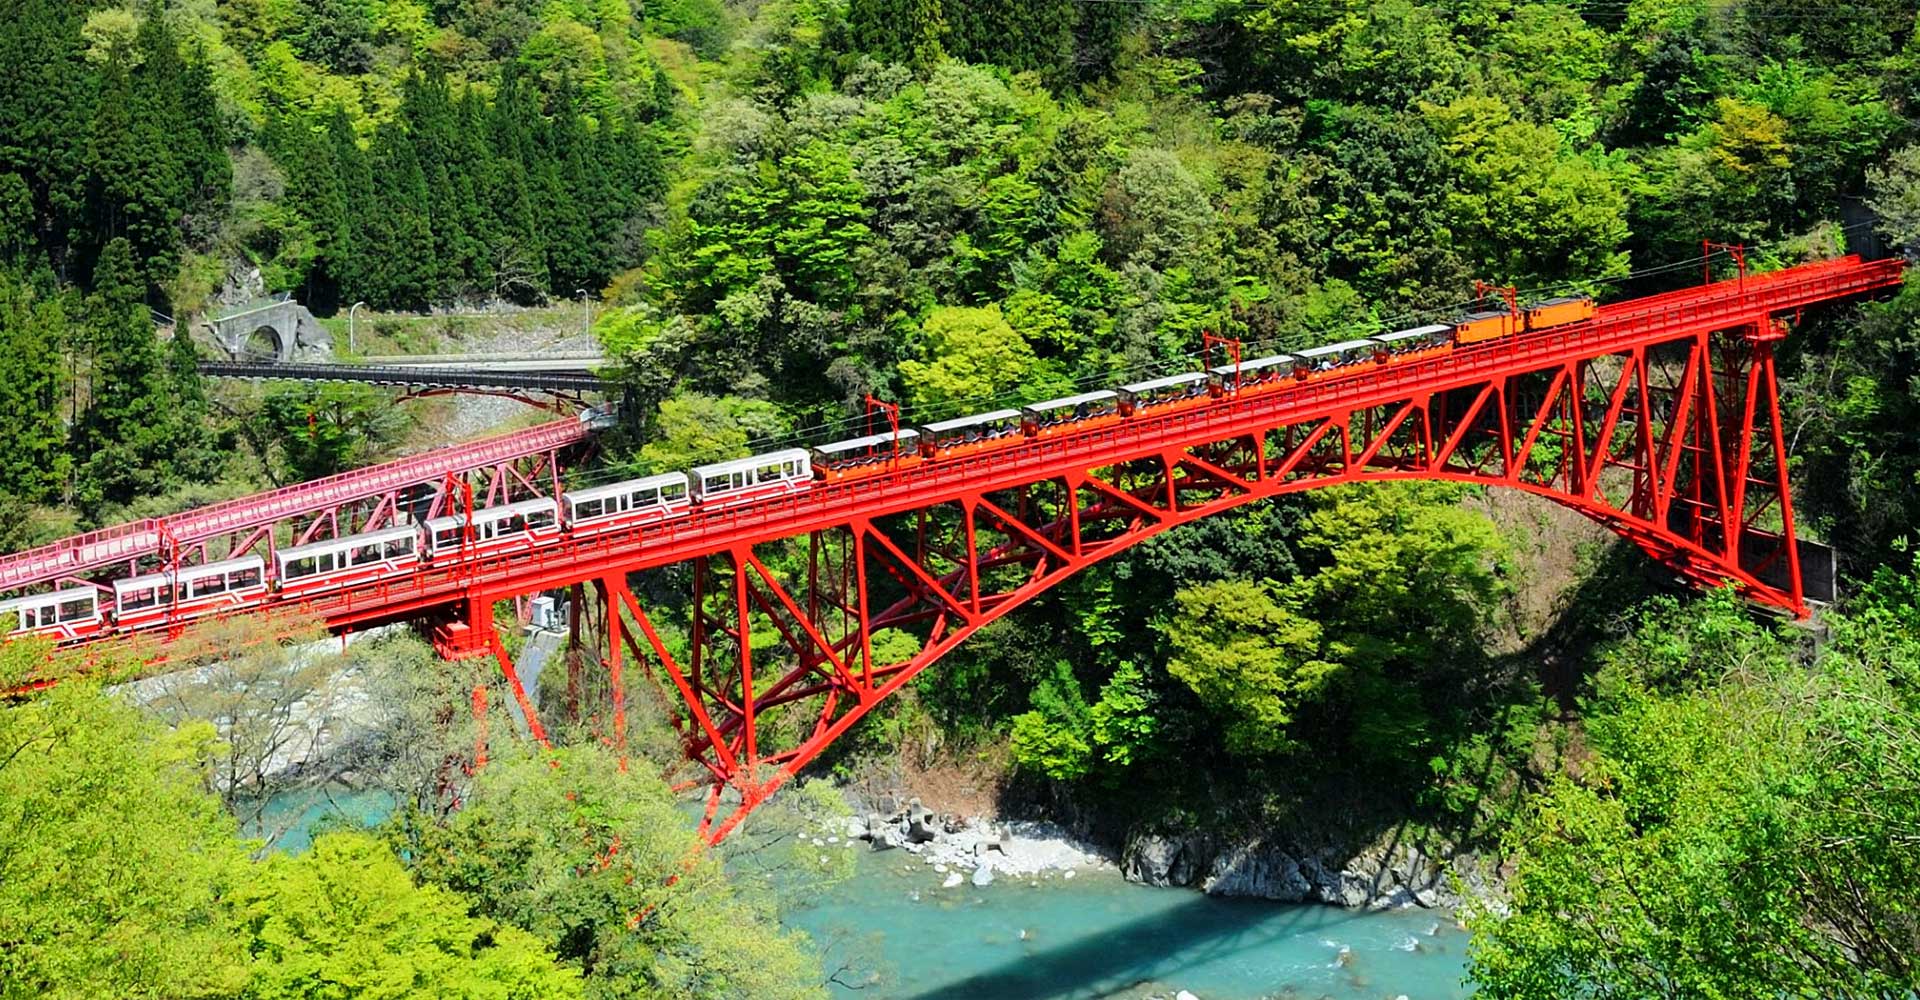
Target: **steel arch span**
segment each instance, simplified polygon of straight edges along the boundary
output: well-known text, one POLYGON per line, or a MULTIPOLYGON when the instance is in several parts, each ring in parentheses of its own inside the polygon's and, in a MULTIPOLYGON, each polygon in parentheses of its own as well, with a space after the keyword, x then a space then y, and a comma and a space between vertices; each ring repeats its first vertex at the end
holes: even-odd
MULTIPOLYGON (((623 658, 645 665, 669 698, 686 756, 703 771, 709 794, 705 833, 716 842, 876 705, 979 630, 1088 567, 1168 529, 1253 501, 1338 484, 1434 479, 1518 489, 1555 501, 1603 523, 1685 578, 1705 586, 1730 582, 1757 602, 1803 613, 1771 348, 1780 328, 1765 320, 1726 336, 1704 330, 1483 375, 1445 388, 1377 393, 1349 404, 1186 419, 1175 441, 962 488, 909 509, 882 514, 856 513, 785 539, 731 541, 691 558, 649 606, 621 572, 590 581, 615 696, 612 739, 624 739, 623 658)), ((488 644, 511 676, 513 668, 497 645, 488 644)))
MULTIPOLYGON (((302 610, 341 632, 402 619, 432 622, 436 644, 448 658, 493 657, 537 740, 547 736, 492 621, 495 603, 566 589, 599 620, 588 630, 575 613, 568 688, 577 702, 590 653, 606 673, 605 738, 625 747, 629 667, 643 669, 677 729, 682 750, 709 794, 702 832, 716 842, 882 701, 986 625, 1092 565, 1175 526, 1268 497, 1339 484, 1428 478, 1525 490, 1581 512, 1626 537, 1681 577, 1704 586, 1730 582, 1757 603, 1805 613, 1772 349, 1801 309, 1897 286, 1903 263, 1849 257, 1603 306, 1592 319, 1478 343, 1254 385, 1118 417, 1067 423, 960 457, 897 464, 738 504, 696 505, 680 517, 598 532, 560 533, 534 547, 435 560, 316 595, 271 591, 239 611, 302 610)), ((558 451, 585 439, 579 427, 556 424, 374 475, 355 474, 309 498, 300 488, 246 503, 202 529, 189 517, 137 532, 110 531, 0 561, 0 580, 53 582, 95 565, 180 558, 181 541, 240 531, 270 540, 294 530, 336 535, 339 504, 376 502, 397 486, 445 474, 435 497, 465 496, 455 473, 494 467, 499 503, 559 487, 558 451)))

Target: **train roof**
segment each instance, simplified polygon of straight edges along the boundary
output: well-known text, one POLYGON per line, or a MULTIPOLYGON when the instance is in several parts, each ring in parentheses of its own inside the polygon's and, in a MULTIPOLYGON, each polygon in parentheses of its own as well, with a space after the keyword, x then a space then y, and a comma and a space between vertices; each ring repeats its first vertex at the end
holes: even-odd
POLYGON ((98 591, 91 587, 73 587, 10 599, 0 600, 0 615, 18 609, 52 603, 62 603, 83 598, 97 598, 98 591))
POLYGON ((1230 376, 1240 372, 1253 371, 1292 363, 1295 359, 1292 355, 1278 354, 1241 362, 1237 365, 1224 365, 1209 369, 1212 374, 1223 376, 1230 376))
POLYGON ((195 580, 244 569, 253 569, 264 572, 265 566, 264 560, 258 556, 246 556, 195 566, 180 567, 176 570, 146 574, 114 581, 112 585, 116 594, 140 587, 163 583, 170 579, 179 580, 195 580))
MULTIPOLYGON (((553 500, 545 498, 538 498, 510 504, 475 508, 471 513, 476 522, 482 520, 490 521, 518 514, 540 510, 557 509, 553 500)), ((464 523, 466 518, 466 513, 457 513, 425 521, 427 529, 436 531, 445 526, 464 523)))
POLYGON ((1018 410, 1004 409, 982 414, 959 417, 923 425, 922 431, 929 434, 936 434, 1006 420, 1017 420, 1021 415, 1018 410))
POLYGON ((1372 342, 1367 340, 1351 340, 1334 344, 1306 349, 1298 352, 1298 357, 1311 359, 1374 346, 1372 342))
POLYGON ((1379 335, 1371 339, 1387 343, 1393 343, 1413 339, 1427 338, 1452 331, 1452 327, 1444 324, 1431 324, 1379 335))
POLYGON ((1029 404, 1022 408, 1025 410, 1038 412, 1072 408, 1090 403, 1114 400, 1118 398, 1118 393, 1112 390, 1100 390, 1029 404))
POLYGON ((1589 296, 1579 295, 1573 296, 1561 296, 1538 301, 1529 304, 1526 308, 1535 309, 1580 302, 1589 300, 1589 296))
POLYGON ((1462 317, 1462 322, 1472 322, 1511 316, 1506 310, 1497 310, 1495 311, 1484 311, 1468 313, 1462 317))
POLYGON ((734 472, 794 461, 810 462, 810 452, 801 448, 790 448, 773 452, 713 463, 696 467, 690 473, 692 477, 702 480, 715 476, 728 475, 734 472))
POLYGON ((815 446, 812 450, 822 455, 831 456, 870 448, 881 445, 911 441, 919 436, 919 432, 910 428, 901 428, 900 430, 871 435, 815 446))
POLYGON ((688 478, 685 472, 670 472, 601 486, 567 492, 563 495, 570 501, 581 502, 621 495, 643 489, 677 485, 684 487, 688 485, 688 478))
POLYGON ((1205 381, 1207 377, 1205 372, 1188 372, 1121 386, 1119 391, 1130 393, 1143 393, 1171 387, 1190 385, 1205 381))
POLYGON ((281 561, 339 548, 385 541, 404 537, 413 538, 418 530, 412 526, 400 526, 336 538, 278 550, 276 554, 281 561))

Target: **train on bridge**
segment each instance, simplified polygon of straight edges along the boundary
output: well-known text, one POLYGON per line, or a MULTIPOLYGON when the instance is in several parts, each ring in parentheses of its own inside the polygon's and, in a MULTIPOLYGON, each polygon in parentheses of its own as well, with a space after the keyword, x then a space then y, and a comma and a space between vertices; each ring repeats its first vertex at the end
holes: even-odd
POLYGON ((0 600, 0 617, 14 616, 13 632, 72 641, 175 624, 260 602, 270 596, 286 599, 310 597, 434 563, 504 553, 688 516, 696 510, 745 504, 830 483, 895 473, 904 467, 970 456, 1018 441, 1121 423, 1144 413, 1164 414, 1232 394, 1267 392, 1361 366, 1378 365, 1591 320, 1597 312, 1591 297, 1565 297, 1507 310, 1470 313, 1451 323, 1427 325, 1093 391, 1002 410, 922 424, 808 448, 795 448, 509 504, 482 507, 394 527, 250 555, 0 600))

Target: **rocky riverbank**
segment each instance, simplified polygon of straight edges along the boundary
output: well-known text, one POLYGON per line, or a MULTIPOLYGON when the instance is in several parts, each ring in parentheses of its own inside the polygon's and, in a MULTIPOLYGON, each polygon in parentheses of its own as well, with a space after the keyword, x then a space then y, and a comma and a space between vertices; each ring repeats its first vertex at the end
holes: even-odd
POLYGON ((848 822, 848 836, 867 842, 874 851, 898 850, 917 857, 951 886, 969 880, 978 887, 990 884, 997 878, 1073 877, 1077 871, 1115 868, 1114 859, 1094 845, 1074 836, 1055 824, 1036 821, 997 821, 975 817, 938 816, 914 798, 903 808, 886 815, 874 812, 848 822))
POLYGON ((1407 844, 1393 831, 1357 852, 1269 839, 1227 840, 1202 833, 1137 833, 1129 838, 1120 856, 1120 870, 1128 880, 1148 885, 1193 887, 1213 896, 1256 898, 1288 903, 1314 902, 1355 909, 1389 909, 1414 906, 1451 911, 1469 899, 1499 900, 1500 890, 1497 872, 1491 862, 1474 853, 1454 851, 1450 845, 1407 844))
POLYGON ((1351 909, 1381 910, 1415 907, 1452 912, 1470 899, 1498 902, 1503 894, 1495 862, 1430 837, 1411 837, 1404 826, 1390 829, 1359 849, 1343 848, 1332 838, 1316 844, 1303 837, 1232 837, 1210 832, 1131 832, 1117 853, 1052 822, 943 815, 914 798, 901 805, 891 798, 885 812, 870 809, 849 821, 846 834, 878 851, 898 850, 914 856, 956 885, 970 877, 976 885, 987 885, 997 877, 1046 877, 1082 869, 1117 869, 1129 881, 1149 886, 1194 888, 1210 896, 1252 898, 1288 903, 1317 903, 1351 909))

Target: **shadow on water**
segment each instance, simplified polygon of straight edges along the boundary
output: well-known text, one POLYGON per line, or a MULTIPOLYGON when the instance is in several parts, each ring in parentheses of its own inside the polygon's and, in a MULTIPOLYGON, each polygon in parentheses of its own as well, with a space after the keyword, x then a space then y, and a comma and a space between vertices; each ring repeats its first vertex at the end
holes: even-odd
MULTIPOLYGON (((912 995, 908 1000, 976 1000, 983 997, 1017 997, 1043 1000, 1110 997, 1146 983, 1169 980, 1193 968, 1257 949, 1271 947, 1298 934, 1310 918, 1323 914, 1313 906, 1290 907, 1277 916, 1271 903, 1222 901, 1194 893, 1188 902, 1058 945, 1037 948, 998 967, 912 995), (1244 915, 1223 913, 1223 907, 1244 908, 1244 915)), ((1330 919, 1313 919, 1310 925, 1314 931, 1328 930, 1360 917, 1357 913, 1343 913, 1330 919)))

